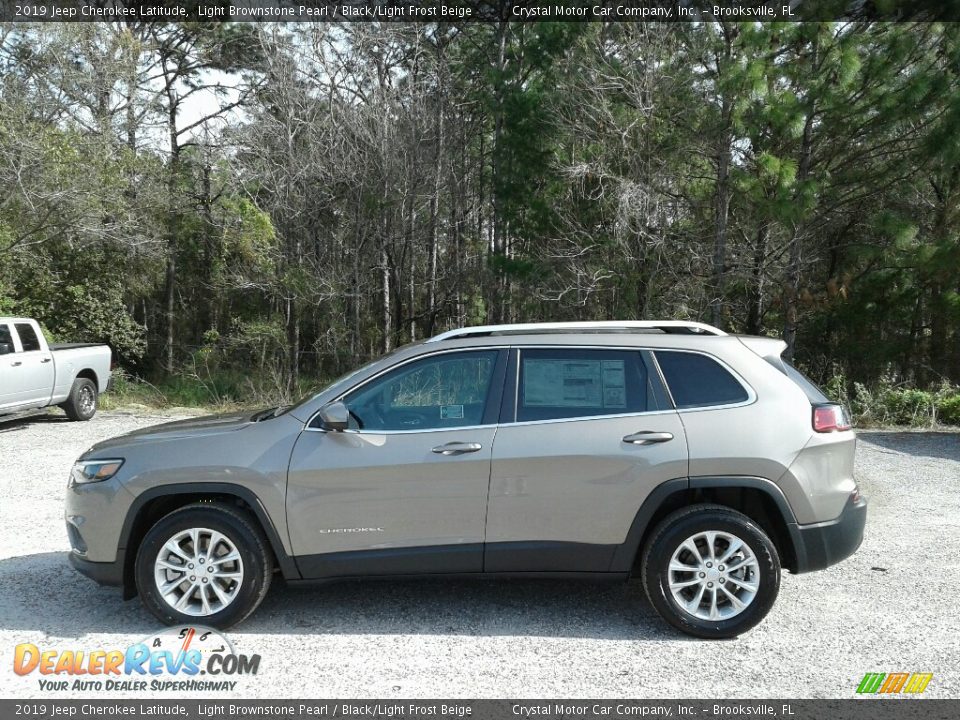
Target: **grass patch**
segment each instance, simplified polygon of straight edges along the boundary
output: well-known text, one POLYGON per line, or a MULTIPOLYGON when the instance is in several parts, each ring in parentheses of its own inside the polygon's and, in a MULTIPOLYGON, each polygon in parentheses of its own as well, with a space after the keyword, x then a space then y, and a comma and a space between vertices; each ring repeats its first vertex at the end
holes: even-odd
POLYGON ((183 373, 165 377, 153 382, 132 375, 121 369, 113 371, 113 386, 111 391, 100 397, 100 407, 104 410, 113 410, 138 406, 159 410, 180 407, 196 408, 216 412, 228 412, 234 410, 260 408, 293 403, 322 387, 323 381, 306 379, 300 383, 296 393, 288 393, 270 378, 255 377, 236 371, 220 371, 205 374, 183 373))

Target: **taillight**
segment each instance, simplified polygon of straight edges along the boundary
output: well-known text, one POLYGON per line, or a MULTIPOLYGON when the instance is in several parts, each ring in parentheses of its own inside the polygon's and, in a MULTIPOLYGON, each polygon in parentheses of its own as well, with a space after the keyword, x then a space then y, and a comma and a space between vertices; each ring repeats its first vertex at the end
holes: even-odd
POLYGON ((821 404, 813 407, 813 429, 818 432, 824 433, 849 430, 851 425, 842 406, 838 404, 821 404))

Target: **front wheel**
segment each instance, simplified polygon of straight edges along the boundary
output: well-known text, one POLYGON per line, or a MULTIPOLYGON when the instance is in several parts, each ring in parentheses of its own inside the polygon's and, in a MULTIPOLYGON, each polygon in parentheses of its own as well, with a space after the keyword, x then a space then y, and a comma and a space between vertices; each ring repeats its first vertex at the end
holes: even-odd
POLYGON ((660 615, 673 626, 690 635, 712 639, 736 637, 757 625, 771 609, 779 590, 781 567, 776 548, 764 531, 749 517, 722 505, 697 505, 677 511, 664 519, 654 530, 644 550, 641 568, 643 584, 648 597, 660 615))
POLYGON ((135 572, 138 591, 146 608, 165 624, 197 623, 222 629, 238 624, 257 608, 267 593, 273 572, 273 559, 262 531, 252 518, 230 506, 218 503, 203 503, 181 508, 160 519, 147 533, 138 550, 135 572))
POLYGON ((74 382, 67 400, 61 406, 70 420, 77 421, 88 421, 95 415, 98 404, 98 389, 94 382, 86 378, 77 378, 74 382))

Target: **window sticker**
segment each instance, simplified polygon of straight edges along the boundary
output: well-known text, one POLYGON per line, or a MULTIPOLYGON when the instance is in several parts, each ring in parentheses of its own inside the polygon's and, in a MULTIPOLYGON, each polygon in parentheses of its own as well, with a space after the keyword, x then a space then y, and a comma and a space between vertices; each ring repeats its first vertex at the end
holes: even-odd
POLYGON ((626 408, 625 364, 623 360, 602 360, 603 408, 626 408))
POLYGON ((530 359, 524 362, 524 405, 531 407, 579 407, 586 406, 599 407, 601 403, 601 361, 595 360, 530 359))
POLYGON ((524 407, 563 407, 626 408, 625 364, 623 360, 526 359, 524 363, 524 407))
POLYGON ((461 403, 457 405, 442 405, 440 408, 440 417, 445 420, 450 419, 464 419, 464 407, 461 403))

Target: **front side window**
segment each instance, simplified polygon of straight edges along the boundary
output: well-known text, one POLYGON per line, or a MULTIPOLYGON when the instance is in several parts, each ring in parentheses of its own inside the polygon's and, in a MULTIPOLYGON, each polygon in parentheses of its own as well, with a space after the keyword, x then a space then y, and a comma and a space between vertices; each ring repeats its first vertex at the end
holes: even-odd
POLYGON ((41 348, 39 340, 35 331, 31 325, 27 323, 16 323, 15 327, 20 339, 22 347, 24 352, 39 351, 41 348))
POLYGON ((735 404, 747 401, 750 397, 742 384, 717 361, 703 354, 671 351, 656 351, 655 356, 678 409, 735 404))
POLYGON ((499 350, 450 353, 429 357, 406 364, 370 382, 346 396, 343 400, 351 414, 351 428, 368 431, 430 430, 482 425, 499 350))
POLYGON ((517 418, 518 422, 635 413, 652 409, 648 400, 650 396, 646 367, 639 351, 586 349, 529 349, 521 352, 517 418))
POLYGON ((6 324, 0 324, 0 354, 8 354, 14 352, 13 338, 9 328, 6 324))

